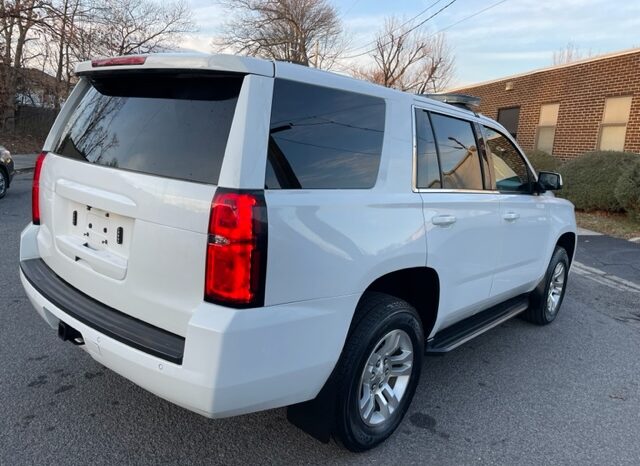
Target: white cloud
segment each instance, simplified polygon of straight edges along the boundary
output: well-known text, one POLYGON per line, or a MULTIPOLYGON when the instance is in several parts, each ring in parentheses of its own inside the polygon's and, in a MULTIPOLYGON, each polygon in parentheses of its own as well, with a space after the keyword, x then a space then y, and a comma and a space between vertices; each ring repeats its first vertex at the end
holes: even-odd
POLYGON ((195 34, 194 35, 185 36, 180 43, 181 49, 188 51, 195 51, 209 53, 212 51, 211 43, 212 39, 212 36, 195 34))

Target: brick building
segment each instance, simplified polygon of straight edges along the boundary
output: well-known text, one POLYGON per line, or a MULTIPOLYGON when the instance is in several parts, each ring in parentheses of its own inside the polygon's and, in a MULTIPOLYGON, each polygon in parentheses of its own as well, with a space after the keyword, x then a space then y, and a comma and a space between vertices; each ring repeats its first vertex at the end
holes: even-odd
POLYGON ((629 50, 538 70, 497 80, 459 88, 452 91, 481 97, 480 112, 499 121, 514 135, 524 150, 541 149, 563 159, 573 158, 593 149, 622 150, 640 153, 640 48, 629 50))

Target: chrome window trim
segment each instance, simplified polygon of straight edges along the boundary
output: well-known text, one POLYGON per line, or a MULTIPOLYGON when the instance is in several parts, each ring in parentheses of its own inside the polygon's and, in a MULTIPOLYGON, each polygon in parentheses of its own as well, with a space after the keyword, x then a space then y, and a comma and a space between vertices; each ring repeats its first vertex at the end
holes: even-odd
POLYGON ((412 134, 412 192, 419 192, 417 186, 417 148, 416 115, 416 109, 426 110, 426 109, 419 107, 412 103, 411 108, 412 134))
POLYGON ((437 188, 416 188, 413 192, 426 193, 446 193, 481 194, 514 194, 512 193, 505 193, 495 190, 484 190, 462 189, 457 189, 445 188, 441 189, 437 188))

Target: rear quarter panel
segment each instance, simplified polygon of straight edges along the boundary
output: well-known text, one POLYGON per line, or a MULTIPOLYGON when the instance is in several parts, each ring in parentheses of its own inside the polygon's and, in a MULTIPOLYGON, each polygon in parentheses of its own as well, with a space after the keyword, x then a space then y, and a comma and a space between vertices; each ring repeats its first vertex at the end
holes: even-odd
MULTIPOLYGON (((381 88, 379 97, 385 98, 386 105, 383 149, 377 183, 373 189, 311 190, 265 190, 269 221, 269 241, 266 291, 266 304, 273 304, 361 293, 376 279, 392 271, 426 265, 426 240, 421 196, 411 190, 412 165, 411 96, 381 88)), ((339 87, 343 78, 337 77, 335 86, 339 87)), ((329 86, 334 84, 330 81, 323 84, 329 86)), ((358 93, 359 88, 348 89, 358 93)), ((294 79, 295 74, 285 78, 294 79)))

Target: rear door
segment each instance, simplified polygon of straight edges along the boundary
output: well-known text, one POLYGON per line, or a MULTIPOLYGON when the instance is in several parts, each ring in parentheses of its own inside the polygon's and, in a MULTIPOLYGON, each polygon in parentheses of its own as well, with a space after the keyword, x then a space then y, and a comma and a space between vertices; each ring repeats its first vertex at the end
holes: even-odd
POLYGON ((546 267, 545 253, 550 235, 548 207, 544 197, 533 193, 533 175, 527 163, 514 143, 500 131, 484 126, 484 130, 489 163, 496 189, 500 192, 500 233, 497 235, 500 239, 499 269, 495 275, 491 295, 495 297, 509 297, 528 291, 541 277, 546 267))
POLYGON ((45 160, 41 183, 41 228, 38 236, 39 250, 44 261, 65 281, 95 299, 130 315, 183 336, 192 311, 202 301, 207 226, 212 198, 217 184, 243 80, 242 75, 156 70, 129 72, 102 72, 83 77, 74 106, 67 114, 67 120, 45 160))
POLYGON ((441 285, 440 295, 441 329, 482 309, 488 300, 493 278, 498 262, 499 240, 497 233, 499 226, 499 195, 485 189, 483 164, 479 155, 474 125, 470 121, 415 108, 416 137, 415 188, 420 192, 423 199, 427 242, 427 265, 438 272, 441 285))

